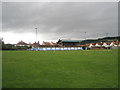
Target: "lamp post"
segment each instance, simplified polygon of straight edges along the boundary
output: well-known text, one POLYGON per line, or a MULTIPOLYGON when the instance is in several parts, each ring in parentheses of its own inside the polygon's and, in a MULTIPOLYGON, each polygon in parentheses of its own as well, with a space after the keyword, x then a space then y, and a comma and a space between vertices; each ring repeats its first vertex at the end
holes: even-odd
POLYGON ((85 34, 85 41, 86 39, 86 32, 84 32, 85 34))
POLYGON ((35 28, 36 32, 36 43, 37 41, 37 28, 35 28))
POLYGON ((108 33, 106 33, 106 37, 108 37, 108 33))

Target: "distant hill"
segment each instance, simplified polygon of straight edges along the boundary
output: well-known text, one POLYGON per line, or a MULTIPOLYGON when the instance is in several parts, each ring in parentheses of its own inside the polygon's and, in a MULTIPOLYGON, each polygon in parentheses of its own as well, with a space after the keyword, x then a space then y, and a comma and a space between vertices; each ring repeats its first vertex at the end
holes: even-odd
POLYGON ((116 40, 120 41, 120 36, 116 36, 114 37, 107 37, 95 39, 89 39, 81 41, 80 44, 93 43, 101 42, 105 42, 118 41, 116 40))

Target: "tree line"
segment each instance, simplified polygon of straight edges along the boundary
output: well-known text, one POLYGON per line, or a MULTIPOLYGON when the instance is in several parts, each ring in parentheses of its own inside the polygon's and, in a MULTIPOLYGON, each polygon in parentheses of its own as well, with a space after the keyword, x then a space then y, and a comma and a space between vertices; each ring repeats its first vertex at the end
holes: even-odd
POLYGON ((0 39, 0 50, 26 50, 30 48, 32 47, 22 46, 16 46, 13 44, 5 44, 3 40, 0 39))

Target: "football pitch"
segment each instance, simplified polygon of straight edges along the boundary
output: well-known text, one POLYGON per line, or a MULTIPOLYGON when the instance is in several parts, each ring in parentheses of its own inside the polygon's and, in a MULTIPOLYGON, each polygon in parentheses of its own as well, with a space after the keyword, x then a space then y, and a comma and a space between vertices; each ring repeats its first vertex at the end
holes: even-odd
POLYGON ((2 77, 3 81, 2 84, 3 88, 117 88, 118 86, 118 54, 117 50, 79 50, 77 51, 3 51, 2 54, 2 77))

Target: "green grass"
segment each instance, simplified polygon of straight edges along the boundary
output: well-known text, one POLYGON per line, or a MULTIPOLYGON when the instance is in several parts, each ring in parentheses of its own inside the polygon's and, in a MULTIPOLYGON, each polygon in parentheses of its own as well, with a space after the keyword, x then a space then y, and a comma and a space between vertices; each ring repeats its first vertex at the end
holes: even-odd
POLYGON ((89 50, 87 51, 55 51, 57 52, 51 51, 3 51, 3 72, 3 88, 116 88, 118 84, 118 55, 117 50, 89 50))

